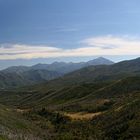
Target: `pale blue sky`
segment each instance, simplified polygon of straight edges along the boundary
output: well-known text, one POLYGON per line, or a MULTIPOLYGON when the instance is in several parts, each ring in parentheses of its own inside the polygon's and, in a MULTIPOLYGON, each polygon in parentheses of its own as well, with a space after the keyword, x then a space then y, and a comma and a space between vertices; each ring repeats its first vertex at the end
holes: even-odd
MULTIPOLYGON (((74 0, 0 0, 0 49, 0 68, 4 68, 11 65, 20 65, 18 64, 27 65, 25 64, 31 65, 39 62, 48 63, 58 60, 63 61, 83 61, 94 58, 98 56, 103 56, 104 52, 107 58, 110 58, 115 61, 119 61, 125 59, 129 59, 134 58, 140 55, 139 41, 140 37, 140 0, 74 0), (116 54, 112 51, 105 52, 105 50, 100 50, 98 53, 93 50, 93 54, 87 55, 88 56, 81 54, 75 49, 79 48, 98 47, 105 44, 103 47, 108 47, 107 45, 115 46, 112 42, 116 40, 121 40, 121 44, 119 47, 123 44, 126 45, 130 43, 130 45, 127 52, 123 50, 127 47, 122 48, 121 57, 117 52, 116 54), (47 52, 49 50, 44 48, 51 47, 57 49, 62 49, 62 56, 58 52, 51 55, 51 53, 47 53, 41 55, 43 50, 47 52), (35 49, 40 47, 40 54, 35 54, 38 52, 31 52, 31 48, 35 49), (137 53, 135 52, 130 53, 131 49, 129 48, 136 44, 135 50, 137 49, 137 53), (32 53, 27 60, 25 60, 24 53, 32 53), (110 42, 106 44, 103 40, 108 38, 108 36, 112 36, 109 39, 110 42), (24 50, 25 52, 17 51, 19 47, 24 50), (74 55, 71 54, 71 49, 74 49, 74 55), (94 40, 101 40, 102 44, 94 40), (20 45, 18 47, 13 46, 16 44, 20 45), (8 47, 12 48, 14 49, 4 49, 8 47), (4 59, 11 59, 9 61, 4 59), (42 45, 43 47, 45 47, 41 50, 42 45), (100 44, 97 47, 96 44, 100 44), (24 55, 18 55, 22 53, 24 55), (66 55, 64 54, 69 51, 66 55), (30 51, 27 49, 30 48, 30 51)), ((86 53, 90 50, 86 51, 86 53)))

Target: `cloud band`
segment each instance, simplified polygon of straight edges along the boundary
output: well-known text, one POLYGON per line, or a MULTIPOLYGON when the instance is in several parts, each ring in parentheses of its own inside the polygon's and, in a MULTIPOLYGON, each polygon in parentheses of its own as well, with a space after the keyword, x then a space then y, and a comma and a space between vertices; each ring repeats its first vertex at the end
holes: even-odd
POLYGON ((0 60, 13 59, 25 59, 44 58, 48 58, 65 57, 84 56, 103 55, 140 55, 140 40, 123 37, 105 36, 101 37, 94 37, 86 39, 82 41, 81 42, 81 46, 84 46, 80 48, 70 49, 64 49, 55 47, 45 46, 38 45, 38 46, 31 45, 15 44, 1 44, 0 47, 0 60))

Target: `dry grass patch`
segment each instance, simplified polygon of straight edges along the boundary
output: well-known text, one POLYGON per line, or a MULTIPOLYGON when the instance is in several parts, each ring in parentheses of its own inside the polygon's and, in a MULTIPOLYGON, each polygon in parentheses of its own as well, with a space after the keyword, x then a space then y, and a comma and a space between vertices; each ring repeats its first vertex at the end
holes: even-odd
POLYGON ((80 112, 76 112, 78 113, 65 113, 63 114, 69 117, 73 120, 89 120, 96 116, 100 115, 101 113, 102 115, 102 112, 92 113, 80 112))

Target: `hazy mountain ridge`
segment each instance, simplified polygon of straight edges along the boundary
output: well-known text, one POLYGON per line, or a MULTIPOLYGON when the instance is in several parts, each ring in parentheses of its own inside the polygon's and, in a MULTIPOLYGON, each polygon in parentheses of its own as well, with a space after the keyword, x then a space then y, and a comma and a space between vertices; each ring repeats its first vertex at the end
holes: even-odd
POLYGON ((13 66, 3 70, 5 72, 22 72, 27 71, 32 69, 37 70, 42 70, 55 71, 61 73, 68 73, 84 67, 92 65, 109 65, 114 64, 114 62, 102 57, 98 57, 98 58, 85 62, 81 62, 77 63, 71 62, 65 63, 67 62, 54 62, 50 64, 41 64, 41 63, 31 66, 13 66))
POLYGON ((66 74, 67 73, 80 69, 84 67, 86 67, 92 65, 110 65, 115 63, 105 58, 101 57, 85 62, 81 62, 77 63, 71 62, 68 63, 64 62, 55 62, 51 64, 38 64, 31 67, 33 69, 46 69, 51 71, 55 71, 66 74))
POLYGON ((51 80, 59 77, 65 74, 66 73, 71 72, 78 69, 85 67, 89 65, 97 65, 104 64, 108 65, 113 64, 113 62, 107 59, 101 57, 87 62, 74 63, 70 62, 71 63, 59 62, 55 62, 51 64, 38 64, 30 67, 24 66, 16 66, 10 67, 4 70, 0 71, 0 84, 1 88, 12 87, 30 85, 35 84, 51 80))
POLYGON ((48 83, 48 86, 54 85, 57 86, 61 85, 66 86, 73 85, 81 83, 86 83, 99 82, 104 81, 115 80, 123 78, 130 76, 134 76, 138 74, 139 76, 140 72, 140 58, 138 58, 136 59, 127 61, 123 61, 118 63, 116 63, 112 65, 105 65, 93 66, 89 66, 73 72, 67 74, 60 78, 53 80, 48 83))

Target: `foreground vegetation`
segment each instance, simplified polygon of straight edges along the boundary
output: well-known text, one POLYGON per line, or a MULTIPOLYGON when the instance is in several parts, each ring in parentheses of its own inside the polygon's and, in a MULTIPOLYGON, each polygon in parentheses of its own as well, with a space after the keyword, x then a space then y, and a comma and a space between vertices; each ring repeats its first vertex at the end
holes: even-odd
MULTIPOLYGON (((14 140, 19 139, 23 140, 27 139, 31 140, 32 139, 39 139, 46 140, 50 139, 59 140, 75 140, 73 139, 82 140, 88 140, 92 139, 103 140, 120 140, 124 139, 128 140, 135 139, 137 140, 140 139, 140 134, 139 130, 140 126, 140 89, 139 85, 140 81, 140 77, 131 77, 124 79, 109 83, 95 84, 84 84, 77 86, 73 86, 68 88, 64 90, 60 89, 55 96, 53 91, 46 94, 40 92, 40 96, 36 96, 38 94, 36 93, 29 94, 28 92, 24 94, 19 92, 19 96, 16 96, 17 93, 12 92, 10 96, 14 98, 9 99, 9 104, 4 105, 0 105, 0 122, 1 126, 0 137, 2 139, 10 139, 14 140), (73 94, 76 94, 75 91, 79 91, 77 96, 73 96, 73 94), (37 101, 37 105, 34 104, 35 97, 37 101), (59 95, 62 98, 58 98, 59 95), (34 96, 30 96, 33 94, 34 96), (32 104, 35 106, 30 105, 32 104), (20 101, 23 100, 23 102, 20 101)), ((1 103, 4 104, 5 101, 8 100, 7 95, 7 91, 3 91, 1 98, 1 103)))

